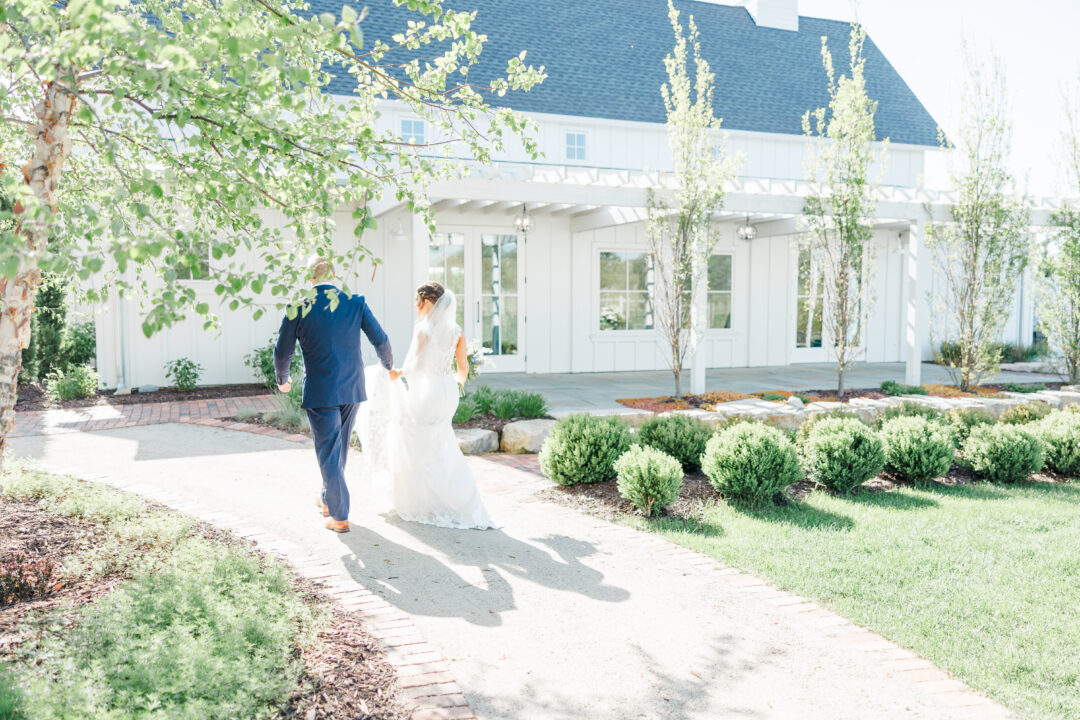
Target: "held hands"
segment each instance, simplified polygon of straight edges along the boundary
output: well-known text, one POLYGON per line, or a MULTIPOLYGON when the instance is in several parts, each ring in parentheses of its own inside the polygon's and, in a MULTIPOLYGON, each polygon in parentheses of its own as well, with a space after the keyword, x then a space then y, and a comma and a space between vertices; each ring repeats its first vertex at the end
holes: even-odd
POLYGON ((402 376, 403 372, 398 369, 390 369, 389 373, 391 381, 396 381, 402 376))

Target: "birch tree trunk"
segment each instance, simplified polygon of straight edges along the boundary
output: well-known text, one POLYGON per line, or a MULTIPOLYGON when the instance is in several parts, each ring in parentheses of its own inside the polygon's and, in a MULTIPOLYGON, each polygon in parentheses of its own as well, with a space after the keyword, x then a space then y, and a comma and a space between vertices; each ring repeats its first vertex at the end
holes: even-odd
MULTIPOLYGON (((65 160, 72 146, 68 130, 77 102, 75 95, 69 88, 57 82, 49 82, 44 89, 44 96, 34 109, 35 122, 29 129, 33 142, 31 157, 23 169, 24 179, 38 205, 29 210, 20 202, 16 202, 15 213, 18 223, 17 233, 24 239, 26 249, 14 278, 0 277, 0 296, 4 300, 0 310, 0 463, 6 453, 8 435, 15 429, 15 408, 22 350, 29 344, 34 294, 42 278, 37 257, 47 243, 49 224, 43 214, 56 211, 55 195, 65 160)), ((74 79, 76 73, 72 70, 59 76, 74 79)))

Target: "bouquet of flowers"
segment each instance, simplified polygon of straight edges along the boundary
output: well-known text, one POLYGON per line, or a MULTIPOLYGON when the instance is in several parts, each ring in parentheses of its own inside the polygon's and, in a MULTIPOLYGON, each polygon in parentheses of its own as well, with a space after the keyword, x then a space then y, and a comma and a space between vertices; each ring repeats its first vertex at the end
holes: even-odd
MULTIPOLYGON (((466 383, 473 380, 479 375, 479 371, 481 367, 488 363, 485 357, 485 350, 481 342, 477 340, 471 340, 467 342, 467 355, 468 369, 466 377, 466 383)), ((455 354, 453 361, 453 372, 458 373, 457 359, 455 354)), ((464 386, 459 384, 459 392, 464 397, 464 386)))

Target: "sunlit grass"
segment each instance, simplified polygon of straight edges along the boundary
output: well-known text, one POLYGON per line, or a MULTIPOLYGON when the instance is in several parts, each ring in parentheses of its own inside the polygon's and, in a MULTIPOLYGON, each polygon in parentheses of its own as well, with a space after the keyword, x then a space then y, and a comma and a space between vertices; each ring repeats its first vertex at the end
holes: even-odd
POLYGON ((984 484, 866 494, 843 498, 816 491, 802 503, 766 510, 742 510, 720 502, 707 506, 702 521, 694 523, 668 519, 641 522, 679 543, 770 580, 783 589, 804 595, 916 652, 1001 701, 1025 718, 1080 718, 1080 485, 1038 483, 1008 486, 984 484))

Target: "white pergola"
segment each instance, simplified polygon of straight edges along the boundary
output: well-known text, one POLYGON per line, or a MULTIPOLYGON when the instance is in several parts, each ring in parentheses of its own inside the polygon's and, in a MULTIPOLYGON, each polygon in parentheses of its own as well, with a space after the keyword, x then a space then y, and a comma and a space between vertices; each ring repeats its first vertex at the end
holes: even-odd
MULTIPOLYGON (((427 189, 434 210, 458 209, 490 213, 512 213, 524 206, 531 215, 568 216, 571 233, 645 220, 648 189, 653 188, 661 199, 675 185, 674 173, 562 166, 514 162, 496 162, 489 165, 466 163, 467 176, 434 182, 427 189)), ((890 229, 908 233, 906 248, 906 283, 904 288, 906 383, 918 386, 921 378, 921 340, 929 320, 927 303, 919 301, 931 272, 930 259, 925 243, 925 223, 948 221, 955 196, 950 192, 880 186, 876 193, 877 220, 874 229, 890 229)), ((806 230, 801 222, 807 197, 821 190, 809 182, 733 177, 725 186, 725 210, 717 215, 718 219, 753 224, 759 238, 795 234, 806 230)), ((1057 200, 1042 197, 1030 199, 1032 227, 1054 226, 1053 215, 1061 206, 1057 200)), ((413 264, 419 273, 426 265, 427 231, 419 217, 413 216, 413 264)), ((692 385, 696 392, 704 388, 704 364, 692 363, 692 385)), ((401 206, 402 202, 386 201, 371 206, 376 217, 401 206)))

